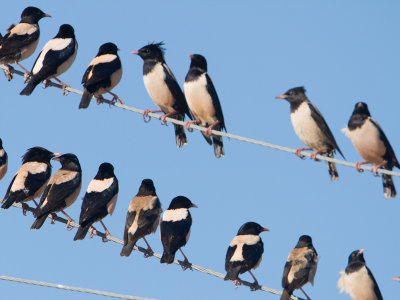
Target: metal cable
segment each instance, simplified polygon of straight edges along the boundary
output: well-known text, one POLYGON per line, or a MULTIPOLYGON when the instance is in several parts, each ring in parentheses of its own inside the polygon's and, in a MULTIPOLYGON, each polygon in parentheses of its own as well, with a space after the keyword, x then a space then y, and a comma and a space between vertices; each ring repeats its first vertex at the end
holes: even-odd
MULTIPOLYGON (((249 143, 254 144, 287 152, 292 153, 296 153, 296 149, 294 149, 257 140, 237 135, 214 130, 211 130, 212 134, 217 136, 221 136, 249 143)), ((316 155, 316 159, 327 161, 346 166, 355 168, 356 164, 354 163, 332 158, 318 154, 316 155)), ((122 104, 113 102, 109 100, 104 99, 104 102, 117 107, 140 114, 143 114, 144 110, 132 107, 122 104)), ((400 177, 400 172, 391 171, 380 168, 376 171, 380 173, 400 177)), ((168 117, 164 120, 179 125, 183 125, 186 123, 184 121, 180 121, 173 118, 168 117)), ((188 127, 201 131, 206 131, 207 128, 193 124, 188 127)), ((84 93, 79 90, 73 88, 67 87, 66 90, 73 93, 81 95, 84 93)), ((55 83, 50 81, 49 85, 57 88, 62 89, 62 85, 55 83)), ((160 120, 161 116, 154 113, 148 113, 149 116, 160 120)), ((361 165, 359 169, 372 171, 372 167, 361 165)), ((12 73, 22 76, 24 76, 24 73, 20 71, 13 69, 12 73)), ((310 158, 311 153, 302 151, 300 154, 310 158)), ((0 66, 3 70, 8 70, 7 66, 1 65, 0 66)))
MULTIPOLYGON (((225 275, 219 272, 197 265, 190 263, 190 268, 197 271, 217 277, 224 280, 225 275)), ((110 235, 106 236, 106 234, 95 229, 93 232, 93 234, 118 244, 123 245, 124 243, 123 241, 115 237, 110 235)), ((282 295, 281 291, 266 287, 267 286, 259 286, 259 289, 266 292, 278 295, 282 295)), ((53 220, 66 224, 69 221, 57 215, 53 220)), ((252 283, 248 282, 249 281, 240 280, 241 284, 252 288, 252 283)), ((135 245, 134 250, 146 253, 146 249, 135 245)), ((153 252, 151 256, 160 259, 162 255, 158 253, 153 252)), ((184 262, 179 260, 175 259, 173 263, 182 266, 184 262)), ((70 226, 77 228, 79 228, 79 224, 74 222, 70 222, 70 226)), ((305 300, 305 299, 294 296, 291 297, 292 300, 305 300)), ((22 205, 19 203, 14 203, 13 206, 18 208, 22 208, 22 205)), ((35 210, 27 205, 26 210, 32 212, 35 210)), ((143 298, 125 298, 119 297, 125 299, 145 299, 143 298)), ((58 287, 58 285, 52 284, 51 288, 52 287, 58 287)), ((47 218, 51 218, 50 214, 47 218)), ((117 293, 112 295, 118 295, 117 293)), ((123 294, 118 296, 124 296, 123 294)), ((117 297, 115 296, 109 296, 112 297, 117 297)), ((132 296, 126 296, 129 297, 134 297, 132 296)))

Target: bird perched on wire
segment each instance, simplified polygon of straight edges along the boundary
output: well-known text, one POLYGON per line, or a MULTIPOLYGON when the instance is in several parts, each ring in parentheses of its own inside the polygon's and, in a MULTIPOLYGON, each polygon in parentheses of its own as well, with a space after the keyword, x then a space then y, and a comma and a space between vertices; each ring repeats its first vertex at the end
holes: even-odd
POLYGON ((310 298, 302 288, 305 284, 309 282, 313 285, 316 272, 317 271, 318 255, 312 243, 312 238, 307 235, 302 235, 294 249, 290 252, 285 265, 282 280, 282 286, 284 289, 282 293, 281 300, 289 300, 295 289, 300 289, 304 294, 308 300, 310 300, 310 298))
POLYGON ((160 201, 158 197, 152 179, 144 179, 142 182, 138 192, 135 197, 131 200, 126 217, 124 236, 124 245, 120 254, 122 256, 129 256, 137 242, 142 237, 148 248, 145 253, 145 257, 149 257, 153 252, 145 237, 145 236, 155 232, 158 226, 162 210, 160 201))
POLYGON ((163 254, 159 263, 165 263, 169 264, 173 263, 176 251, 179 249, 185 260, 180 264, 185 271, 191 265, 181 249, 181 247, 185 246, 189 239, 192 221, 191 215, 189 211, 190 207, 198 208, 189 199, 183 196, 176 196, 171 202, 167 210, 163 214, 160 225, 160 232, 163 249, 163 254))
POLYGON ((219 131, 226 130, 224 119, 220 102, 212 81, 207 72, 207 61, 202 55, 195 54, 190 55, 191 61, 190 67, 185 79, 184 88, 184 93, 190 110, 194 118, 194 120, 185 123, 185 127, 189 130, 189 125, 192 123, 199 124, 208 128, 202 133, 204 137, 209 144, 214 144, 214 152, 216 157, 219 158, 224 156, 224 148, 221 136, 212 136, 211 130, 214 128, 219 131))
POLYGON ((6 151, 4 150, 2 142, 2 140, 0 137, 0 180, 4 177, 7 171, 8 165, 8 156, 6 151))
POLYGON ((52 177, 46 187, 41 198, 40 203, 36 210, 33 212, 36 219, 30 229, 40 229, 49 214, 51 215, 51 223, 54 224, 55 213, 60 211, 68 218, 67 229, 71 230, 70 224, 73 220, 69 215, 64 212, 64 210, 74 203, 78 196, 81 188, 82 171, 79 161, 76 155, 68 153, 69 154, 64 154, 58 157, 52 159, 61 162, 61 167, 52 177))
POLYGON ((253 278, 254 282, 251 287, 251 290, 259 289, 258 281, 252 273, 250 269, 256 269, 261 262, 264 250, 263 243, 259 235, 261 233, 269 230, 254 222, 247 222, 241 226, 236 236, 232 240, 226 253, 225 266, 227 273, 224 280, 230 280, 234 281, 236 288, 240 283, 239 275, 248 271, 253 278))
POLYGON ((24 9, 21 15, 21 19, 20 23, 11 25, 7 30, 6 35, 0 39, 0 64, 6 65, 9 69, 4 73, 9 81, 13 78, 12 73, 13 68, 9 65, 14 62, 25 71, 25 81, 29 75, 29 71, 19 64, 19 62, 29 57, 34 53, 39 41, 40 31, 38 21, 45 17, 52 17, 48 14, 46 14, 38 8, 30 6, 24 9))
MULTIPOLYGON (((296 155, 303 159, 303 156, 299 153, 304 150, 314 150, 310 157, 316 161, 317 161, 316 155, 320 153, 329 157, 333 157, 336 149, 344 159, 344 157, 336 142, 334 137, 325 120, 322 115, 314 105, 309 100, 306 96, 304 87, 297 87, 289 90, 285 93, 275 98, 280 99, 285 99, 290 103, 291 117, 291 121, 295 131, 300 140, 310 148, 300 148, 296 150, 296 155)), ((338 180, 339 178, 335 163, 327 162, 330 177, 332 181, 338 180)))
POLYGON ((95 96, 98 104, 102 103, 103 98, 102 94, 108 93, 113 96, 112 101, 114 102, 118 101, 123 104, 124 102, 115 94, 110 91, 120 82, 122 75, 122 65, 118 53, 119 49, 114 43, 104 43, 100 48, 95 58, 91 62, 86 70, 82 79, 82 83, 84 88, 84 92, 82 96, 79 108, 86 108, 89 106, 91 98, 95 96))
POLYGON ((356 250, 351 253, 348 260, 348 264, 345 270, 340 272, 341 276, 338 281, 337 285, 341 293, 344 291, 349 294, 352 300, 383 300, 383 298, 377 283, 371 271, 366 265, 365 260, 363 255, 364 251, 363 249, 359 250, 356 250))
POLYGON ((27 151, 22 158, 22 165, 13 178, 4 197, 1 208, 7 209, 14 203, 22 203, 23 209, 23 214, 25 215, 27 205, 24 202, 31 200, 38 206, 34 199, 38 197, 42 194, 51 175, 51 166, 50 161, 52 158, 62 154, 51 152, 44 148, 40 147, 34 147, 27 150, 27 151))
MULTIPOLYGON (((351 140, 354 146, 364 161, 356 163, 356 169, 360 172, 364 171, 359 167, 363 164, 369 163, 373 165, 372 172, 378 177, 377 171, 379 167, 387 170, 392 170, 394 166, 400 168, 400 164, 395 155, 394 151, 389 142, 385 134, 379 125, 371 116, 367 104, 362 102, 357 102, 355 108, 346 128, 342 129, 351 140)), ((391 175, 382 174, 382 178, 385 198, 396 197, 396 190, 391 175)))
POLYGON ((61 25, 57 34, 55 37, 46 43, 36 60, 32 68, 32 70, 28 79, 29 81, 26 87, 21 91, 20 95, 30 95, 34 89, 40 82, 45 81, 44 89, 48 86, 52 77, 62 85, 62 92, 64 96, 68 94, 65 89, 71 86, 56 78, 69 69, 76 57, 78 46, 75 36, 73 27, 68 24, 61 25))
MULTIPOLYGON (((192 120, 192 117, 184 95, 175 78, 165 61, 163 43, 154 43, 143 47, 140 49, 131 53, 139 56, 144 60, 143 69, 143 76, 144 84, 150 96, 155 104, 161 108, 161 110, 145 110, 142 117, 145 119, 149 112, 163 112, 164 114, 161 118, 163 124, 167 124, 165 122, 166 117, 170 117, 184 122, 185 114, 192 120)), ((180 147, 187 144, 187 140, 183 126, 174 124, 177 147, 180 147)))
MULTIPOLYGON (((88 187, 82 203, 79 224, 80 226, 73 240, 83 240, 90 228, 90 236, 93 237, 93 233, 94 227, 91 225, 95 222, 100 221, 105 230, 106 236, 110 234, 102 220, 102 219, 108 215, 112 215, 116 205, 118 195, 119 187, 118 181, 114 173, 114 168, 112 164, 105 162, 100 165, 97 173, 93 180, 90 183, 88 187)), ((103 242, 108 241, 103 238, 103 242)))

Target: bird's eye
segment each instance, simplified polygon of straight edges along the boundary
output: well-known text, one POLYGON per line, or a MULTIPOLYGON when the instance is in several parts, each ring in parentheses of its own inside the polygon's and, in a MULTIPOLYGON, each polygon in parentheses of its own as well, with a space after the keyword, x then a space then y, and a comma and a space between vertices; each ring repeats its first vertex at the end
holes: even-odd
POLYGON ((145 49, 144 53, 145 52, 147 54, 150 52, 149 49, 145 49))

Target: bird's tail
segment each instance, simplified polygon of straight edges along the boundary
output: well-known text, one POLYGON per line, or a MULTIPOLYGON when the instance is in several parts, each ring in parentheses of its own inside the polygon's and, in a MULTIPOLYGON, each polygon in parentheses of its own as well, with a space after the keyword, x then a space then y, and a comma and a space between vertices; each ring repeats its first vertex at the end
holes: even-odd
POLYGON ((387 199, 391 198, 389 197, 395 198, 396 196, 396 190, 394 185, 393 180, 391 175, 383 174, 382 173, 382 177, 384 192, 384 197, 387 199))
POLYGON ((284 289, 281 296, 280 300, 289 300, 292 294, 292 292, 288 291, 290 290, 284 289))
MULTIPOLYGON (((187 139, 184 128, 183 126, 174 124, 174 125, 176 140, 177 147, 181 147, 187 144, 187 139)), ((178 120, 183 121, 184 119, 184 114, 177 114, 174 118, 178 120)))
MULTIPOLYGON (((331 179, 332 182, 336 181, 334 180, 339 180, 339 177, 335 163, 326 161, 328 167, 329 175, 331 179)), ((331 158, 333 158, 333 152, 329 152, 331 153, 327 153, 327 156, 331 158)))
POLYGON ((90 222, 84 225, 83 223, 80 227, 79 227, 73 240, 75 241, 78 240, 83 240, 85 237, 90 227, 92 226, 93 222, 90 222))
POLYGON ((238 266, 230 268, 230 269, 227 273, 224 279, 225 281, 228 280, 234 281, 234 280, 238 279, 239 274, 241 267, 241 265, 238 265, 238 266))
POLYGON ((24 89, 20 92, 20 95, 25 95, 29 96, 40 82, 41 81, 34 78, 36 77, 31 77, 30 81, 28 83, 24 89))
POLYGON ((3 209, 7 209, 14 203, 14 199, 11 197, 6 198, 5 201, 4 199, 2 203, 3 203, 1 207, 3 209))
POLYGON ((81 101, 79 105, 79 109, 83 108, 87 108, 89 106, 91 98, 93 97, 93 94, 91 93, 86 89, 84 89, 84 92, 82 96, 81 101))
POLYGON ((210 136, 204 133, 204 131, 201 131, 202 134, 205 139, 209 145, 212 145, 212 141, 210 136))
POLYGON ((175 255, 175 253, 167 253, 164 251, 160 261, 160 263, 165 263, 169 264, 173 263, 175 255))
POLYGON ((136 241, 129 240, 126 244, 125 243, 121 251, 120 256, 126 256, 126 257, 130 256, 131 252, 132 252, 134 247, 136 243, 136 241))
POLYGON ((217 158, 224 157, 225 153, 224 154, 224 149, 222 140, 222 136, 213 136, 213 140, 214 150, 215 155, 217 158))
POLYGON ((33 229, 40 229, 44 223, 46 219, 49 214, 50 213, 46 213, 38 217, 37 218, 34 222, 31 227, 31 231, 33 229))

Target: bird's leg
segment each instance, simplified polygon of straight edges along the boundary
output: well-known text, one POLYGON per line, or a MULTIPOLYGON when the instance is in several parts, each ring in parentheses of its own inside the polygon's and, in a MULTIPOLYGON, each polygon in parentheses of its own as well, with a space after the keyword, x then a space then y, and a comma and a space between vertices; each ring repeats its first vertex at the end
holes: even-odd
POLYGON ((189 268, 191 270, 192 270, 191 263, 190 263, 185 255, 181 249, 181 248, 179 249, 182 254, 184 258, 184 261, 182 262, 180 262, 180 264, 182 268, 184 271, 189 268))
POLYGON ((8 69, 7 70, 3 70, 4 73, 8 81, 11 81, 13 78, 13 74, 11 73, 15 70, 14 69, 11 65, 8 64, 6 65, 8 69))
POLYGON ((57 217, 56 213, 52 213, 50 214, 51 220, 50 224, 55 224, 55 218, 57 217))
POLYGON ((102 221, 101 219, 100 222, 102 225, 105 231, 105 237, 102 237, 102 241, 104 242, 108 242, 107 236, 111 234, 109 232, 108 230, 102 221))
POLYGON ((253 278, 254 279, 254 283, 251 285, 250 289, 251 291, 255 291, 259 289, 260 289, 260 287, 257 280, 250 270, 248 270, 248 271, 253 278))
POLYGON ((185 122, 184 126, 189 132, 193 132, 193 128, 188 127, 192 124, 196 124, 196 125, 201 123, 201 121, 199 120, 193 120, 185 122))
POLYGON ((298 148, 295 153, 295 155, 302 159, 305 157, 305 156, 300 153, 301 152, 305 150, 314 150, 311 148, 306 148, 302 147, 304 148, 298 148))
POLYGON ((144 122, 148 123, 149 121, 150 123, 151 117, 147 115, 150 113, 154 113, 163 112, 162 110, 149 110, 147 109, 143 111, 143 118, 144 122))
POLYGON ((107 93, 111 94, 113 97, 111 101, 114 102, 118 102, 118 101, 122 104, 124 104, 123 100, 121 99, 115 94, 110 91, 107 91, 107 93))
POLYGON ((378 168, 379 168, 387 163, 387 161, 386 160, 382 161, 380 164, 376 165, 373 165, 372 170, 371 168, 371 172, 373 172, 375 176, 378 176, 378 171, 377 173, 378 168))
POLYGON ((39 206, 35 200, 34 199, 32 200, 36 206, 37 209, 39 206))
POLYGON ((301 287, 300 288, 300 289, 306 297, 308 299, 306 300, 311 300, 311 299, 301 287))
POLYGON ((51 81, 48 79, 47 78, 44 82, 43 90, 44 89, 45 89, 50 85, 51 81))
POLYGON ((314 152, 310 155, 310 159, 314 159, 314 161, 318 161, 320 160, 316 158, 316 155, 327 150, 328 148, 326 147, 322 147, 324 148, 321 148, 314 152))
POLYGON ((22 207, 22 212, 24 216, 26 216, 26 212, 29 206, 25 203, 23 202, 21 203, 22 207))
POLYGON ((96 100, 96 103, 99 105, 105 101, 103 101, 104 99, 102 95, 98 95, 100 96, 95 96, 96 100))
POLYGON ((144 253, 145 258, 147 258, 153 255, 153 251, 150 246, 148 242, 147 241, 143 235, 143 238, 148 248, 144 253))
POLYGON ((69 91, 65 89, 68 87, 69 87, 71 86, 63 82, 56 77, 53 77, 55 80, 59 82, 62 86, 62 93, 65 97, 66 96, 69 94, 69 91))
POLYGON ((73 229, 73 228, 70 224, 71 222, 75 222, 69 215, 62 210, 60 211, 67 217, 68 221, 66 226, 69 231, 73 229))
POLYGON ((26 83, 28 80, 28 78, 30 74, 30 72, 25 68, 21 65, 20 65, 18 61, 14 62, 21 68, 25 71, 24 79, 24 83, 26 83))
POLYGON ((171 112, 163 115, 161 117, 162 125, 167 125, 166 120, 167 117, 174 115, 178 113, 175 109, 174 111, 171 112))
POLYGON ((218 120, 215 122, 206 129, 205 134, 209 136, 213 135, 212 134, 212 132, 211 132, 214 127, 220 123, 220 121, 218 120))
POLYGON ((238 278, 234 280, 235 288, 236 288, 240 287, 238 286, 241 285, 241 280, 238 278))
POLYGON ((368 163, 367 161, 363 161, 361 162, 356 162, 355 167, 357 171, 361 173, 365 171, 359 167, 364 164, 368 164, 368 163))
POLYGON ((89 230, 90 236, 90 238, 93 238, 94 232, 95 229, 97 231, 92 225, 89 230))

